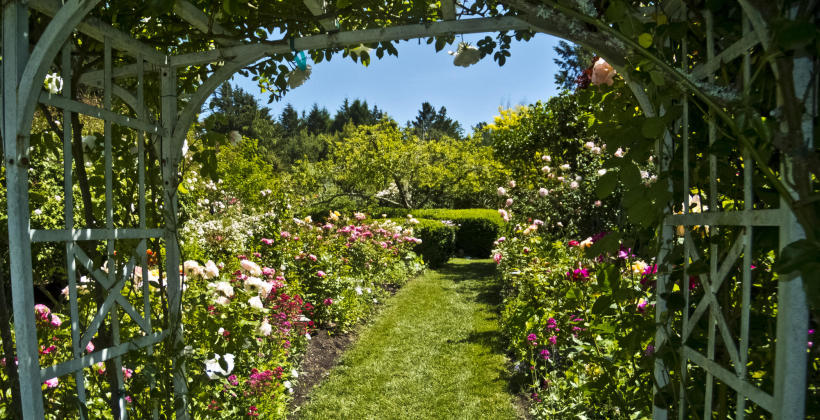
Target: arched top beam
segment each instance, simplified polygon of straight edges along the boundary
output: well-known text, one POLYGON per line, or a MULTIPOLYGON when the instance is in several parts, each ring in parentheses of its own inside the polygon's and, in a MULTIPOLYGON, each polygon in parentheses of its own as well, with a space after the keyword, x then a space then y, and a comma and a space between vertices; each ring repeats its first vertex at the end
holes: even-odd
MULTIPOLYGON (((318 50, 344 47, 377 42, 441 36, 457 34, 492 32, 511 30, 536 30, 532 25, 516 17, 509 16, 505 17, 465 19, 454 21, 441 21, 428 24, 405 25, 385 28, 348 31, 303 37, 294 39, 294 48, 298 50, 318 50)), ((246 44, 225 48, 219 48, 209 51, 178 55, 170 58, 170 65, 174 67, 184 67, 196 65, 202 65, 224 60, 248 61, 245 57, 259 57, 269 55, 289 53, 291 49, 287 40, 270 44, 246 44)), ((255 58, 249 65, 260 58, 255 58)))

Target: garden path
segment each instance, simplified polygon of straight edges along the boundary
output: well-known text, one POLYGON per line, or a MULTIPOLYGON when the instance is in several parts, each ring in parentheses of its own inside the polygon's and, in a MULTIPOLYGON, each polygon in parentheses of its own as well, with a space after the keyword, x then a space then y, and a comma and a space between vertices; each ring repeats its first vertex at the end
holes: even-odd
POLYGON ((361 334, 359 341, 348 351, 323 384, 314 390, 309 401, 296 415, 301 419, 349 418, 353 419, 424 418, 503 419, 522 417, 514 402, 516 398, 511 391, 507 364, 496 312, 499 302, 499 286, 493 275, 494 265, 491 260, 454 259, 442 268, 430 271, 411 281, 386 303, 384 310, 361 334))

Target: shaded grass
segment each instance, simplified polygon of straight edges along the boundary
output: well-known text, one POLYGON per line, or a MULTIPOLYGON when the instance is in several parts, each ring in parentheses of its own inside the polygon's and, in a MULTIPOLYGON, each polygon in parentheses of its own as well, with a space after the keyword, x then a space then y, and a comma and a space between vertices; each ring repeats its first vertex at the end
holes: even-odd
POLYGON ((508 385, 509 378, 495 309, 499 302, 498 285, 492 275, 493 265, 490 260, 473 260, 455 259, 437 271, 431 271, 410 282, 391 299, 382 313, 361 335, 359 340, 321 386, 314 390, 309 402, 297 416, 303 419, 352 418, 458 418, 505 419, 518 417, 508 385))

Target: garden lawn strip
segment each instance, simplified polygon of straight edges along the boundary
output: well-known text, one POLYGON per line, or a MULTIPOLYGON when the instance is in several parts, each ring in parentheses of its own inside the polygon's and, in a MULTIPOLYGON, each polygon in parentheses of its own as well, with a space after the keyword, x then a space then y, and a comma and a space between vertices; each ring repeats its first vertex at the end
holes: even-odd
POLYGON ((497 279, 493 276, 494 264, 489 260, 455 259, 440 269, 428 272, 407 284, 387 304, 383 312, 361 334, 358 342, 345 355, 324 383, 314 390, 308 402, 294 415, 301 419, 355 418, 482 418, 502 419, 522 417, 517 411, 509 384, 509 371, 495 310, 500 302, 497 279))

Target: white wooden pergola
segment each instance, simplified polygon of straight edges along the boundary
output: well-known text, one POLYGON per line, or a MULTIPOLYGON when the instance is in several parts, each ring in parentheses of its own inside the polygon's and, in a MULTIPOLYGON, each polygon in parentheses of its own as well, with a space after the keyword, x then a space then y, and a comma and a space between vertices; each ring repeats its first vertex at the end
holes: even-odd
MULTIPOLYGON (((8 196, 9 238, 16 341, 23 415, 27 419, 44 418, 41 384, 49 378, 74 375, 79 403, 85 402, 83 369, 101 361, 114 360, 120 388, 124 384, 119 364, 123 354, 168 340, 181 350, 184 336, 180 326, 180 285, 176 190, 183 142, 200 109, 217 87, 251 64, 297 50, 335 49, 377 42, 484 32, 525 31, 548 33, 591 48, 621 71, 628 48, 616 39, 587 31, 579 19, 530 0, 502 0, 515 14, 490 18, 457 16, 455 0, 440 1, 441 21, 347 31, 328 12, 324 0, 303 0, 322 33, 294 39, 292 45, 286 42, 255 44, 224 40, 233 33, 213 20, 202 9, 184 0, 176 0, 173 13, 195 31, 215 37, 212 49, 172 55, 168 46, 148 45, 92 15, 100 0, 9 0, 2 5, 2 132, 8 196), (69 287, 73 358, 56 366, 40 367, 35 323, 31 245, 39 241, 64 244, 69 287), (38 103, 63 110, 65 227, 58 230, 31 230, 28 179, 29 134, 38 103), (105 121, 105 227, 75 226, 71 114, 85 114, 105 121), (139 227, 125 228, 114 223, 115 201, 112 194, 112 124, 137 132, 139 188, 139 227), (165 272, 171 327, 159 331, 153 324, 147 280, 144 284, 144 306, 135 308, 119 292, 138 266, 147 273, 146 240, 160 238, 166 247, 165 272), (102 106, 92 106, 72 97, 70 65, 73 52, 69 38, 79 32, 102 44, 104 62, 80 76, 77 82, 103 91, 102 106), (164 223, 160 226, 147 227, 145 191, 145 140, 148 136, 157 139, 162 174, 164 223), (77 268, 85 269, 108 293, 89 325, 79 323, 77 268), (209 65, 212 70, 191 95, 180 96, 178 71, 209 65), (77 244, 80 240, 105 243, 109 271, 103 272, 77 244), (109 318, 114 345, 87 355, 82 350, 109 318), (119 311, 124 311, 143 331, 142 337, 122 343, 119 336, 119 311), (59 95, 43 91, 43 80, 57 62, 66 85, 59 95), (125 258, 114 256, 114 241, 126 239, 141 241, 134 254, 125 258), (51 19, 37 39, 29 38, 32 13, 51 19), (161 85, 159 107, 148 107, 144 87, 149 82, 161 85), (114 102, 127 105, 129 112, 119 112, 114 102), (127 64, 115 66, 114 54, 127 64)), ((686 335, 701 316, 709 319, 709 346, 705 355, 683 343, 681 372, 693 364, 707 369, 706 400, 712 399, 712 377, 720 380, 737 392, 739 419, 748 400, 782 419, 804 418, 807 310, 800 278, 780 283, 774 394, 752 386, 745 368, 748 353, 750 269, 753 227, 774 226, 781 230, 781 247, 801 237, 800 226, 786 206, 774 209, 752 209, 751 167, 744 172, 748 206, 740 211, 669 214, 664 223, 663 238, 672 243, 675 225, 741 226, 744 232, 722 259, 716 248, 704 256, 687 244, 687 262, 707 258, 712 269, 699 278, 708 291, 693 313, 686 312, 682 327, 686 335), (715 296, 731 267, 743 256, 743 323, 739 336, 729 331, 715 296), (717 339, 730 349, 733 367, 728 369, 714 362, 717 339)), ((770 41, 766 27, 752 8, 747 6, 743 32, 736 43, 722 51, 709 50, 709 59, 691 68, 685 57, 678 66, 690 79, 706 83, 722 63, 741 59, 747 69, 750 48, 770 41)), ((669 167, 674 148, 683 148, 684 185, 689 184, 688 114, 685 110, 677 132, 669 132, 656 145, 663 170, 669 167)), ((174 370, 175 405, 177 418, 188 418, 185 367, 181 363, 174 370)), ((795 88, 806 91, 817 85, 809 60, 795 66, 795 88)), ((646 116, 662 115, 665 111, 652 103, 639 83, 630 85, 646 116)), ((685 7, 680 0, 662 1, 668 16, 685 16, 685 7)), ((719 190, 716 180, 717 163, 712 155, 709 166, 713 181, 708 197, 716 201, 719 190)), ((668 381, 668 368, 658 361, 654 376, 661 387, 668 381)), ((710 121, 709 142, 717 140, 716 124, 710 121)), ((666 309, 663 298, 657 304, 658 321, 666 309)), ((657 347, 665 342, 664 328, 658 328, 657 347)), ((125 417, 125 399, 121 392, 118 412, 125 417)), ((805 116, 808 126, 816 115, 816 105, 805 116)), ((655 418, 667 418, 666 409, 656 407, 655 418)), ((751 83, 748 71, 743 72, 740 83, 751 83)), ((660 279, 657 293, 664 293, 664 279, 660 279)), ((689 95, 682 95, 682 102, 686 108, 689 95)), ((816 88, 809 98, 816 104, 816 88)), ((686 409, 681 409, 678 417, 686 418, 686 409)), ((711 418, 711 407, 703 414, 711 418)), ((813 136, 803 140, 812 145, 813 136)), ((666 248, 658 258, 664 261, 666 248)))

